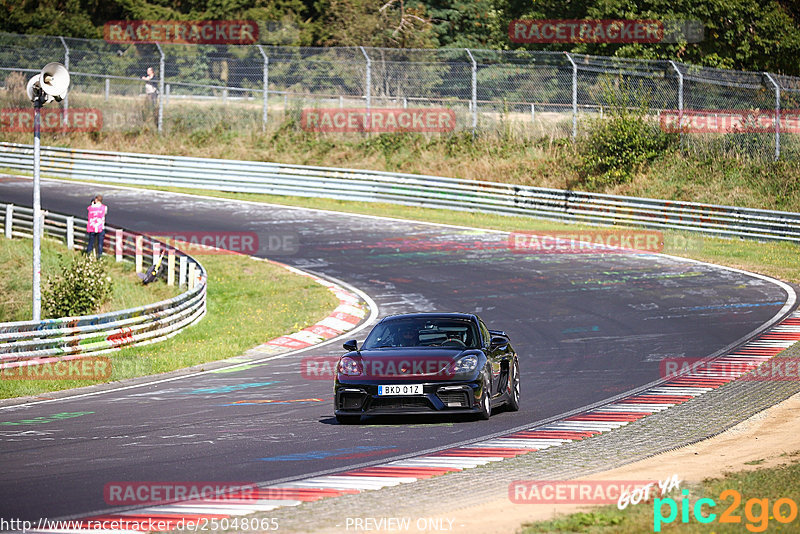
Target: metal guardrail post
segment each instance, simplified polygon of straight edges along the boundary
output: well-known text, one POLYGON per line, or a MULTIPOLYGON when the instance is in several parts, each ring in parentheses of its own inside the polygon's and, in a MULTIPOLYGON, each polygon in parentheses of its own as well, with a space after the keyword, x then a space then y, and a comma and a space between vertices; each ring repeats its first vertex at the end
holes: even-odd
POLYGON ((781 108, 780 103, 780 87, 769 72, 763 72, 765 78, 773 85, 775 92, 775 152, 774 159, 777 160, 780 158, 780 115, 781 108))
POLYGON ((14 208, 13 204, 8 204, 6 207, 4 228, 5 232, 5 236, 7 239, 11 239, 13 234, 13 214, 14 208))
POLYGON ((467 48, 465 49, 470 59, 472 65, 471 72, 471 100, 472 122, 472 135, 475 137, 477 125, 477 64, 471 51, 467 48))
POLYGON ((136 273, 141 273, 143 270, 143 238, 140 234, 135 237, 135 267, 136 273))
POLYGON ((67 247, 71 252, 74 248, 74 216, 69 216, 66 220, 66 243, 67 247))
POLYGON ((183 287, 187 285, 187 264, 188 260, 185 256, 181 256, 179 262, 179 287, 183 287))
POLYGON ((163 129, 163 101, 165 77, 165 56, 161 47, 157 41, 155 44, 160 54, 159 67, 159 87, 158 110, 157 132, 161 133, 163 129))
MULTIPOLYGON (((69 101, 69 92, 67 92, 63 99, 62 116, 62 124, 66 125, 68 121, 69 101)), ((65 40, 62 36, 59 36, 59 40, 60 39, 65 51, 64 60, 64 67, 69 71, 70 67, 70 63, 69 48, 65 40)))
POLYGON ((683 109, 684 101, 683 103, 684 89, 684 78, 682 73, 674 61, 670 60, 669 62, 678 77, 678 92, 677 96, 679 121, 678 122, 680 133, 679 132, 681 146, 683 146, 684 139, 683 130, 683 109))
POLYGON ((565 54, 572 66, 572 139, 575 140, 577 135, 577 65, 569 53, 565 52, 565 54))
POLYGON ((191 261, 188 265, 188 289, 190 290, 194 288, 196 283, 196 265, 191 261))
POLYGON ((171 286, 175 285, 175 249, 169 247, 168 251, 167 276, 167 285, 171 286))
POLYGON ((262 56, 263 60, 263 97, 262 120, 262 130, 265 129, 268 122, 268 104, 269 82, 269 59, 263 49, 262 45, 258 44, 257 48, 262 56))
POLYGON ((371 106, 371 59, 363 46, 359 46, 360 49, 366 60, 365 92, 366 108, 366 117, 367 125, 371 125, 371 112, 370 114, 371 106))

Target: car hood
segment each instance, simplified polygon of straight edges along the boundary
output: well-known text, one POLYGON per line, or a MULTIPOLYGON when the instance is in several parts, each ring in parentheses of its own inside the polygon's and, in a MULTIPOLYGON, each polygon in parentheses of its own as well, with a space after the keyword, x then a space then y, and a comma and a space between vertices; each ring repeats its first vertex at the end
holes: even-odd
POLYGON ((468 355, 481 356, 481 351, 474 349, 428 347, 409 347, 407 348, 394 348, 367 350, 348 353, 347 356, 360 363, 362 370, 362 378, 373 379, 394 379, 398 380, 411 379, 451 379, 455 378, 452 368, 452 363, 468 355))

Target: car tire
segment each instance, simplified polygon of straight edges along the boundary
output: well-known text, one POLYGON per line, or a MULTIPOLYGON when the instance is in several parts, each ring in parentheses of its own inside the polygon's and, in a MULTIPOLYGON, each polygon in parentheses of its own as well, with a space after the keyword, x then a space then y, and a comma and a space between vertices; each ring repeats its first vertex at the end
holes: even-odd
POLYGON ((508 398, 506 406, 509 411, 515 412, 520 409, 520 386, 519 365, 517 360, 514 360, 511 369, 511 374, 509 377, 507 395, 508 398))
POLYGON ((360 423, 361 415, 340 415, 336 414, 335 417, 338 423, 344 425, 351 425, 360 423))
POLYGON ((482 394, 480 400, 480 410, 477 415, 479 420, 489 420, 491 416, 491 401, 490 384, 488 380, 484 379, 482 386, 482 394))

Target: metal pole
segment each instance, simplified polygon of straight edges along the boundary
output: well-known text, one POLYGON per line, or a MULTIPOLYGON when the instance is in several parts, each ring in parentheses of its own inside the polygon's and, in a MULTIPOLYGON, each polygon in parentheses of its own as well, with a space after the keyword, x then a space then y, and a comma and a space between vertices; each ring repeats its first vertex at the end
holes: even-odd
POLYGON ((158 42, 155 43, 160 55, 159 70, 159 82, 158 115, 158 122, 157 129, 160 134, 162 132, 163 124, 163 100, 162 95, 164 94, 165 70, 165 56, 158 42))
MULTIPOLYGON (((64 66, 69 72, 70 64, 69 49, 64 38, 59 35, 59 38, 65 50, 64 62, 64 66)), ((69 108, 69 102, 68 93, 63 97, 62 118, 62 123, 66 124, 68 120, 67 116, 69 108)))
POLYGON ((5 226, 4 231, 5 229, 5 236, 8 240, 12 238, 13 222, 13 211, 14 207, 13 204, 8 204, 6 207, 5 226))
POLYGON ((371 105, 371 60, 363 46, 359 46, 360 49, 366 60, 366 73, 365 88, 366 110, 366 119, 367 125, 371 125, 371 119, 370 115, 371 105))
POLYGON ((67 224, 66 233, 66 239, 67 247, 70 251, 74 249, 74 217, 70 216, 71 217, 67 217, 66 224, 67 224))
POLYGON ((110 78, 106 77, 105 80, 105 88, 104 95, 106 103, 109 99, 110 87, 110 78))
POLYGON ((41 289, 40 285, 41 279, 41 208, 40 185, 40 112, 43 98, 41 94, 34 99, 34 171, 33 194, 33 261, 32 284, 32 321, 41 321, 41 289))
POLYGON ((774 159, 777 160, 780 158, 780 87, 768 72, 764 72, 765 76, 774 87, 775 91, 775 152, 774 159))
POLYGON ((678 68, 674 61, 668 61, 676 73, 678 77, 678 110, 679 122, 678 122, 680 133, 679 132, 681 147, 683 144, 684 139, 683 134, 683 110, 684 102, 683 104, 684 81, 683 74, 678 68))
POLYGON ((575 139, 577 135, 577 64, 573 60, 569 53, 565 52, 565 54, 572 66, 572 138, 575 139))
POLYGON ((471 73, 471 97, 472 119, 472 135, 475 136, 477 125, 477 64, 471 52, 468 48, 465 48, 472 64, 471 73))
POLYGON ((263 98, 262 121, 262 130, 265 129, 268 122, 268 114, 269 70, 269 59, 261 45, 257 45, 257 47, 262 56, 264 61, 263 66, 263 98))

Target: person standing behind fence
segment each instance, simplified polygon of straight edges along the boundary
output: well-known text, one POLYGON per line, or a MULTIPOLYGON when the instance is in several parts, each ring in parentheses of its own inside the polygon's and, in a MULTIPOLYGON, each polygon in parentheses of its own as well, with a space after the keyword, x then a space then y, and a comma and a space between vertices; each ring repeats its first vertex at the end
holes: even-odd
POLYGON ((96 247, 96 254, 99 259, 102 255, 105 232, 105 219, 107 212, 107 206, 102 203, 103 199, 102 195, 96 195, 91 204, 87 209, 88 213, 87 232, 88 242, 86 250, 86 254, 90 254, 96 247))
POLYGON ((146 75, 141 78, 146 80, 145 89, 148 110, 152 111, 155 123, 158 122, 157 108, 158 91, 154 82, 153 84, 154 73, 154 69, 148 66, 146 75))

